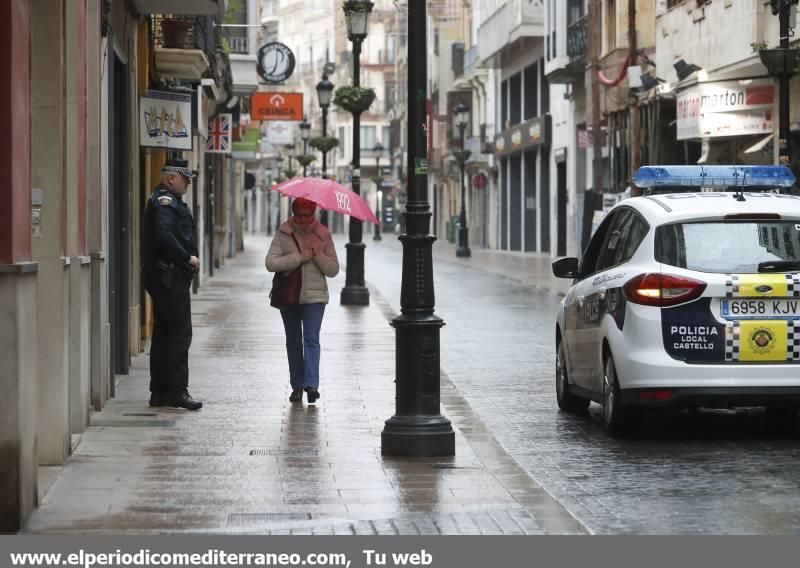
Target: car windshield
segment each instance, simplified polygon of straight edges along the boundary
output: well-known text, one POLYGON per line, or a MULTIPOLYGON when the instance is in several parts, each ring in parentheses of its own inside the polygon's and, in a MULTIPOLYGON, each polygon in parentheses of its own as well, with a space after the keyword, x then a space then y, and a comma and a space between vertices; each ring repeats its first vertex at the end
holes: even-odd
POLYGON ((726 273, 759 273, 759 265, 774 261, 788 261, 785 271, 792 271, 791 263, 800 261, 800 225, 794 221, 745 221, 741 222, 702 222, 669 224, 658 227, 656 234, 656 260, 669 265, 703 272, 726 273))

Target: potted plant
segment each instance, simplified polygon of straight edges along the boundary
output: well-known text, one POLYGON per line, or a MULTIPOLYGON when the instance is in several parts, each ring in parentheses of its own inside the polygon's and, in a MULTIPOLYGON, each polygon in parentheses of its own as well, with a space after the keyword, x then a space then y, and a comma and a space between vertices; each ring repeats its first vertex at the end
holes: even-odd
POLYGON ((354 114, 364 112, 369 109, 376 97, 375 89, 351 86, 344 86, 336 89, 333 102, 337 106, 354 114))
POLYGON ((316 158, 315 156, 307 154, 302 154, 295 157, 297 161, 301 166, 306 167, 312 163, 316 158))
POLYGON ((309 146, 323 153, 326 153, 333 149, 337 147, 339 142, 337 138, 328 136, 322 136, 313 138, 309 142, 309 146))
POLYGON ((192 26, 192 21, 187 19, 168 18, 161 21, 161 28, 164 46, 168 48, 184 48, 186 45, 186 41, 189 31, 192 26))
POLYGON ((290 169, 285 169, 283 171, 286 177, 286 179, 290 179, 294 178, 297 174, 298 173, 296 170, 290 169))

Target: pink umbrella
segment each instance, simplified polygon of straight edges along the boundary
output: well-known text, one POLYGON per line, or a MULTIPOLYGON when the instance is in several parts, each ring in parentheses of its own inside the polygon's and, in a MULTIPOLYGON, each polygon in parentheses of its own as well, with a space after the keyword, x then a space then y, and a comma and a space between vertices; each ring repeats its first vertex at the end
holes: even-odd
POLYGON ((317 204, 320 208, 344 214, 360 220, 379 224, 378 220, 368 204, 358 195, 351 190, 331 180, 319 178, 299 178, 290 179, 271 188, 285 196, 293 198, 304 198, 317 204))

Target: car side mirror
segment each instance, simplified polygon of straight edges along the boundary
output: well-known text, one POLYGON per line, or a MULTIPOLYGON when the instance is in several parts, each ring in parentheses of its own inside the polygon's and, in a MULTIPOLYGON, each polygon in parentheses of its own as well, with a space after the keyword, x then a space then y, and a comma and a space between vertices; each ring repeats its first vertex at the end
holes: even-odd
POLYGON ((568 278, 573 279, 577 276, 579 265, 579 259, 572 257, 568 257, 559 260, 552 263, 552 270, 554 275, 559 278, 568 278))

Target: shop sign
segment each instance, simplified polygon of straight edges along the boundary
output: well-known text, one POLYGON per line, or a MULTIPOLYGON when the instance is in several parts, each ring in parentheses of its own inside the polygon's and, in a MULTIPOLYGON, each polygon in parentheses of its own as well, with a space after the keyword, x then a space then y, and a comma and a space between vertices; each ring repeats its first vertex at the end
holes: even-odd
POLYGON ((271 42, 262 46, 258 51, 257 64, 257 71, 264 81, 271 84, 279 84, 285 82, 293 73, 295 66, 295 56, 289 47, 282 43, 278 42, 271 42))
POLYGON ((206 139, 206 153, 217 153, 228 154, 231 152, 232 120, 232 115, 228 113, 224 114, 220 114, 209 120, 208 127, 208 136, 206 139))
POLYGON ((303 117, 303 94, 290 92, 257 92, 251 96, 251 115, 253 120, 270 121, 301 121, 303 117))
POLYGON ((169 92, 147 91, 145 95, 140 97, 139 112, 140 134, 140 146, 164 148, 178 150, 192 150, 192 96, 188 94, 182 94, 169 92))
POLYGON ((524 122, 502 132, 495 137, 495 145, 496 153, 500 155, 549 144, 550 132, 550 115, 544 115, 524 122))
POLYGON ((679 94, 677 100, 677 140, 768 134, 773 132, 773 107, 775 95, 774 83, 772 79, 755 79, 706 83, 702 83, 679 94))

